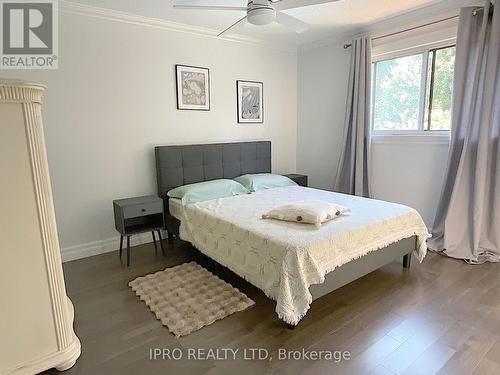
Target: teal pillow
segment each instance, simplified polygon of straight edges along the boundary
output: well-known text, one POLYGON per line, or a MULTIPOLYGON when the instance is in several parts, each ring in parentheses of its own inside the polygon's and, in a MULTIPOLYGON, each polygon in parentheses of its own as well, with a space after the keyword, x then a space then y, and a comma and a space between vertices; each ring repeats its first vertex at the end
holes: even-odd
POLYGON ((280 175, 265 173, 261 174, 248 174, 240 176, 234 179, 234 180, 238 182, 251 192, 255 192, 259 190, 279 187, 294 186, 298 185, 293 181, 287 177, 280 175))
POLYGON ((215 199, 245 194, 249 194, 249 191, 239 183, 233 180, 225 179, 220 179, 216 180, 190 184, 181 186, 168 191, 167 195, 172 198, 177 198, 182 200, 182 204, 185 205, 215 199))

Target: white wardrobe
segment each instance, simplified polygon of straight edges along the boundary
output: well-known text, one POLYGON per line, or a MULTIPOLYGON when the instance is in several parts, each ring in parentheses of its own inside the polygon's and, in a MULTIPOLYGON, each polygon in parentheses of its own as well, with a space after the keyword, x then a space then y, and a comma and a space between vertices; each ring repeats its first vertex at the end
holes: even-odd
POLYGON ((0 283, 1 288, 0 317, 0 374, 34 374, 53 367, 63 371, 73 366, 80 353, 80 343, 73 329, 73 307, 66 293, 61 260, 43 132, 41 107, 44 87, 35 83, 0 79, 0 283))

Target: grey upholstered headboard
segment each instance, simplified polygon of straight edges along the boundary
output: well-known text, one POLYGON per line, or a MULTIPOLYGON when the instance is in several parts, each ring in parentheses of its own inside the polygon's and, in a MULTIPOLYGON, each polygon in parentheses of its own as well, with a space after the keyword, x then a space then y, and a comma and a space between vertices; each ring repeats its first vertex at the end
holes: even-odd
POLYGON ((258 141, 256 142, 247 142, 229 143, 163 146, 155 147, 158 194, 163 198, 170 189, 187 184, 222 178, 231 179, 246 173, 271 173, 271 141, 258 141))

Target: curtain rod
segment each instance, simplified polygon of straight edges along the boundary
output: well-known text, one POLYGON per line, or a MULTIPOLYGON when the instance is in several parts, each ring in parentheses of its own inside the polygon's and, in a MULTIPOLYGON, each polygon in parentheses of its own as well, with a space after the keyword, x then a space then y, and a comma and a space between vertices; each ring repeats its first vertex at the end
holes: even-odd
MULTIPOLYGON (((421 25, 406 29, 391 33, 373 38, 372 39, 372 40, 376 40, 396 35, 421 28, 453 19, 457 18, 460 16, 456 15, 454 16, 453 16, 438 20, 421 25)), ((474 9, 472 14, 475 16, 479 12, 484 10, 483 6, 478 8, 474 9)), ((352 43, 347 43, 343 45, 344 49, 346 49, 352 46, 352 43)))

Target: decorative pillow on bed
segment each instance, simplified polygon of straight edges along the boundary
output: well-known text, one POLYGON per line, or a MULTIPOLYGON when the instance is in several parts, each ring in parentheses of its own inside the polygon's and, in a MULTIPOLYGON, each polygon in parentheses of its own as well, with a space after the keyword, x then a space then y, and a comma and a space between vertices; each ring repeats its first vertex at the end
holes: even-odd
POLYGON ((323 223, 331 220, 350 211, 350 209, 330 202, 315 200, 305 200, 291 203, 277 207, 268 212, 261 217, 264 219, 276 219, 285 221, 311 224, 315 224, 318 228, 323 223))
POLYGON ((255 192, 262 189, 266 189, 279 187, 294 186, 298 185, 293 181, 287 177, 281 175, 277 175, 268 173, 263 173, 261 174, 246 174, 238 177, 234 179, 250 191, 255 192))
POLYGON ((235 181, 227 179, 218 179, 216 180, 208 181, 185 185, 170 190, 167 195, 172 198, 177 198, 181 199, 183 205, 215 199, 251 193, 246 188, 239 183, 235 181))

